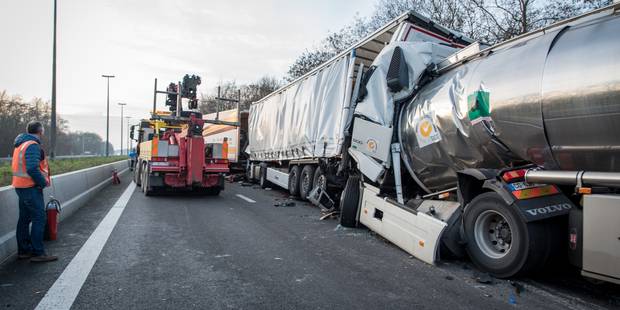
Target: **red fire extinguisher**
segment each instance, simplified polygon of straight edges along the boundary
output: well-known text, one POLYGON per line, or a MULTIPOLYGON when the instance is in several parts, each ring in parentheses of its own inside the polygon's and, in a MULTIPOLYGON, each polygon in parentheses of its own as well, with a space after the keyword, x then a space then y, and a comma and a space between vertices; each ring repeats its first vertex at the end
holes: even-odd
POLYGON ((46 240, 57 240, 58 220, 61 209, 61 203, 56 199, 50 196, 50 199, 46 206, 47 217, 46 234, 46 240))
POLYGON ((118 173, 117 169, 113 169, 112 172, 112 184, 117 185, 121 183, 121 181, 118 175, 118 173))

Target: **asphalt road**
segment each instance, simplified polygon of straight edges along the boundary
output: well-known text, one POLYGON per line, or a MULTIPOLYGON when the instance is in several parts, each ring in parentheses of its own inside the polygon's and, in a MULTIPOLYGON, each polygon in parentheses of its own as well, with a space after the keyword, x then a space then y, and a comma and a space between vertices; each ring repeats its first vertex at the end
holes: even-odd
MULTIPOLYGON (((72 305, 72 309, 226 309, 438 309, 503 309, 509 307, 533 309, 581 309, 612 308, 620 306, 618 286, 609 285, 581 287, 571 276, 572 284, 562 285, 562 276, 557 281, 529 278, 516 280, 518 291, 509 281, 493 279, 491 283, 479 283, 477 271, 466 262, 446 261, 437 266, 431 266, 419 261, 365 229, 346 229, 339 227, 335 219, 319 220, 319 209, 297 200, 291 207, 274 207, 275 203, 289 198, 280 190, 267 191, 228 183, 226 190, 218 197, 175 195, 145 197, 138 191, 134 192, 96 260, 72 305)), ((125 175, 122 186, 111 186, 103 190, 99 196, 61 225, 59 241, 48 243, 49 252, 62 256, 58 262, 40 265, 9 259, 0 266, 0 308, 31 309, 35 307, 69 264, 126 188, 129 180, 125 175)))

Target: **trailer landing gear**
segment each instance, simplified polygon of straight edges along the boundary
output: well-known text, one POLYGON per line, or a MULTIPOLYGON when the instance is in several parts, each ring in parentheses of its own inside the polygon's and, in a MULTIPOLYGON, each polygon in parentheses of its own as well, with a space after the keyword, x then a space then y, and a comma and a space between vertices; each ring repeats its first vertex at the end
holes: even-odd
POLYGON ((267 167, 263 165, 262 164, 259 170, 259 183, 260 187, 264 189, 270 187, 270 183, 267 179, 267 167))

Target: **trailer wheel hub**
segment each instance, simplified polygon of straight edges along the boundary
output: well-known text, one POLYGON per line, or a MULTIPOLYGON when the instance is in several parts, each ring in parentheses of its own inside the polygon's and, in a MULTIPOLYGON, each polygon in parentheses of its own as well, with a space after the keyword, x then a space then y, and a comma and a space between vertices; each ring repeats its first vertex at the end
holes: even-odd
POLYGON ((322 176, 319 176, 317 184, 315 184, 315 187, 319 187, 323 189, 326 189, 326 177, 324 175, 320 175, 322 176))
POLYGON ((504 257, 509 251, 511 247, 512 237, 511 229, 506 219, 499 213, 493 210, 486 210, 479 215, 475 222, 474 231, 475 241, 481 251, 487 256, 496 259, 504 257))

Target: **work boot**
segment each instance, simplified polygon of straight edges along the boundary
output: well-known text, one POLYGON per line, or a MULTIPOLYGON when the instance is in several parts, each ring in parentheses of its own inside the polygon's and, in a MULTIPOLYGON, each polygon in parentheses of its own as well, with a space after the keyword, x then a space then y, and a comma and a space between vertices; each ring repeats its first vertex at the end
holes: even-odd
POLYGON ((48 262, 55 261, 59 258, 56 256, 44 254, 43 255, 33 256, 30 258, 30 262, 48 262))

